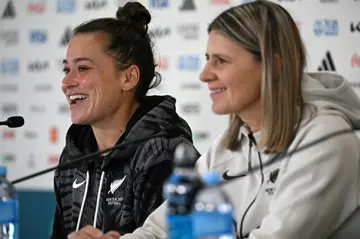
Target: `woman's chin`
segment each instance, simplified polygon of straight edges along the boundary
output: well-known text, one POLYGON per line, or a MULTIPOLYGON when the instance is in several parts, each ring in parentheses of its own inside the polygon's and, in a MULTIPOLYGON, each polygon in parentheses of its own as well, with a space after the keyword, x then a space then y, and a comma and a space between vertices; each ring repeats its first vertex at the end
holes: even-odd
POLYGON ((223 108, 215 105, 212 106, 212 111, 216 114, 221 115, 228 114, 230 113, 223 108))
POLYGON ((86 119, 85 121, 85 119, 81 117, 71 116, 71 120, 73 124, 80 125, 88 124, 87 121, 86 119))

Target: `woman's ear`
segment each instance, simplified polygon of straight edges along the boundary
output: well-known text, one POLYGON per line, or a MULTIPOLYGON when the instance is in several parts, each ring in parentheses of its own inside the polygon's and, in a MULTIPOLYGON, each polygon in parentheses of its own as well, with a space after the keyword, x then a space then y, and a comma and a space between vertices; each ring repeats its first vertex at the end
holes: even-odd
POLYGON ((123 91, 129 91, 135 88, 136 88, 140 78, 140 72, 138 66, 134 65, 132 65, 125 69, 125 76, 123 79, 122 85, 121 87, 123 91))

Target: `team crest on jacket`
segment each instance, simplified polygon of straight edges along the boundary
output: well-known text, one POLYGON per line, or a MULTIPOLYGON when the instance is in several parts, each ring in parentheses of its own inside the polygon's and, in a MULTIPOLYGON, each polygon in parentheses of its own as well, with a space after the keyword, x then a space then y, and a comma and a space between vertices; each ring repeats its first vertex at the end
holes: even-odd
POLYGON ((120 206, 123 200, 123 197, 118 197, 116 194, 117 191, 121 186, 124 182, 126 178, 126 174, 123 178, 115 180, 110 184, 110 188, 107 193, 107 197, 106 200, 108 205, 111 205, 120 206))
POLYGON ((270 172, 266 182, 267 186, 266 184, 265 192, 270 196, 273 196, 275 192, 276 188, 276 186, 275 184, 277 180, 279 172, 279 168, 276 169, 270 172))

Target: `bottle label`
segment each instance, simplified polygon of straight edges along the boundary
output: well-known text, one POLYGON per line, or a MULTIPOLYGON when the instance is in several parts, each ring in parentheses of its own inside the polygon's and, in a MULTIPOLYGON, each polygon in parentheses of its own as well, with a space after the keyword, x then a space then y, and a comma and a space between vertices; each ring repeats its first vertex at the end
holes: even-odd
POLYGON ((19 207, 18 200, 8 200, 6 201, 1 201, 0 204, 0 224, 17 223, 18 223, 19 217, 19 207))
POLYGON ((181 215, 169 215, 168 218, 168 223, 170 239, 194 239, 192 227, 192 219, 190 215, 183 216, 181 215))
POLYGON ((195 237, 210 236, 233 235, 235 235, 235 230, 233 222, 233 216, 231 212, 223 212, 225 213, 217 212, 202 212, 195 211, 192 216, 193 220, 193 228, 195 237))

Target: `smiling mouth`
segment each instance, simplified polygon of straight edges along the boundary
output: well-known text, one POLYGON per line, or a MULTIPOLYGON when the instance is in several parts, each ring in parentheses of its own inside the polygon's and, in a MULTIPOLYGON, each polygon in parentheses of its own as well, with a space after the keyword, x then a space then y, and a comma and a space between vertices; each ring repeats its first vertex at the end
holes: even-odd
POLYGON ((86 99, 88 96, 89 95, 82 94, 80 95, 73 95, 69 96, 70 101, 70 105, 75 105, 86 99))
POLYGON ((224 91, 227 89, 225 88, 217 88, 219 89, 210 90, 211 95, 212 94, 215 93, 219 93, 224 91))

